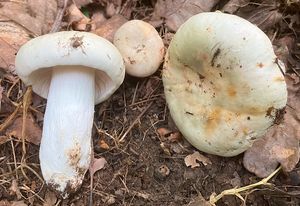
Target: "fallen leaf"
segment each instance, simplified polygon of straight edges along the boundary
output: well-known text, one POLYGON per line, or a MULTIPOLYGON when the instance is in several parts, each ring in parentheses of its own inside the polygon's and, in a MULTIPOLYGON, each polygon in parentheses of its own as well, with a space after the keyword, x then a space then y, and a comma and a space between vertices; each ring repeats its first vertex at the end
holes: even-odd
MULTIPOLYGON (((42 135, 42 131, 40 127, 35 121, 32 115, 28 113, 27 115, 25 128, 25 140, 32 143, 36 145, 39 145, 41 140, 42 135)), ((9 136, 14 136, 18 138, 18 139, 22 139, 22 132, 23 118, 21 117, 17 117, 12 124, 7 128, 6 133, 9 136)))
POLYGON ((11 203, 5 200, 0 200, 0 206, 11 206, 11 203))
POLYGON ((159 128, 156 130, 159 135, 161 139, 163 139, 168 135, 171 133, 172 133, 172 131, 166 128, 162 128, 164 127, 160 128, 159 128))
POLYGON ((100 27, 101 27, 102 24, 107 20, 105 16, 103 11, 99 9, 99 10, 94 11, 91 18, 92 23, 95 24, 96 29, 100 27))
POLYGON ((56 204, 57 200, 57 198, 54 192, 47 190, 46 194, 45 195, 45 200, 43 204, 43 206, 54 206, 56 204))
POLYGON ((277 168, 278 164, 282 165, 283 170, 289 172, 295 167, 299 160, 299 151, 300 129, 299 131, 300 123, 300 78, 293 74, 292 75, 286 74, 286 80, 288 88, 288 101, 286 109, 286 114, 284 115, 284 119, 282 123, 271 128, 264 137, 254 142, 253 146, 245 152, 244 157, 243 163, 246 169, 254 173, 259 177, 266 177, 269 175, 277 168))
POLYGON ((94 154, 92 154, 92 158, 89 169, 90 175, 90 192, 89 201, 89 205, 93 205, 93 177, 95 173, 96 172, 104 167, 107 162, 105 159, 106 158, 96 158, 95 159, 94 154))
POLYGON ((92 178, 95 172, 96 172, 104 167, 107 162, 105 159, 106 158, 94 158, 96 157, 92 158, 91 164, 89 168, 90 173, 91 177, 92 178))
POLYGON ((274 50, 277 57, 287 66, 292 57, 291 53, 293 46, 295 43, 294 38, 290 36, 285 36, 279 39, 276 39, 273 43, 274 50))
POLYGON ((266 30, 270 28, 275 26, 282 18, 282 15, 277 8, 278 6, 276 1, 266 0, 268 1, 265 1, 257 7, 255 6, 249 6, 241 8, 237 13, 237 15, 242 17, 246 19, 252 23, 256 25, 261 29, 265 31, 266 30))
POLYGON ((101 149, 108 150, 110 148, 108 144, 103 140, 100 140, 99 139, 98 144, 101 149))
POLYGON ((74 0, 74 2, 78 8, 80 8, 87 5, 94 2, 92 1, 94 0, 74 0))
POLYGON ((171 142, 177 142, 181 140, 182 138, 182 136, 180 132, 175 132, 168 130, 170 129, 164 128, 158 128, 157 131, 158 135, 159 133, 160 138, 162 141, 167 140, 171 142))
POLYGON ((12 201, 10 206, 29 206, 23 202, 25 201, 13 201, 13 203, 12 201))
POLYGON ((56 14, 57 7, 56 0, 50 0, 46 1, 42 0, 22 0, 18 1, 1 1, 0 6, 0 68, 4 68, 8 72, 13 72, 14 68, 14 64, 15 56, 20 47, 21 46, 28 41, 31 37, 40 35, 48 32, 50 29, 55 18, 56 14))
POLYGON ((14 66, 15 56, 19 48, 30 39, 30 37, 26 30, 20 26, 13 22, 9 21, 1 21, 1 13, 0 15, 0 68, 4 68, 5 72, 9 73, 13 72, 14 68, 14 66))
POLYGON ((1 17, 6 18, 10 21, 22 26, 24 28, 29 31, 33 34, 37 36, 47 33, 51 28, 56 16, 57 8, 57 4, 56 0, 21 0, 17 1, 1 1, 0 14, 1 17))
POLYGON ((222 9, 222 11, 228 13, 232 14, 238 10, 240 8, 247 6, 250 1, 251 0, 230 0, 230 1, 226 3, 222 9))
POLYGON ((106 16, 111 17, 115 15, 115 14, 121 10, 122 0, 101 0, 100 2, 105 8, 105 10, 106 16))
POLYGON ((96 30, 92 32, 98 35, 105 38, 111 42, 113 41, 114 35, 117 30, 125 23, 127 22, 127 19, 121 15, 116 15, 106 21, 102 23, 102 25, 96 29, 96 30))
POLYGON ((184 158, 184 161, 187 167, 191 166, 191 168, 199 167, 200 165, 197 161, 201 162, 204 166, 205 166, 209 164, 213 164, 212 163, 209 158, 208 158, 201 154, 197 151, 192 154, 188 155, 184 158))
MULTIPOLYGON (((0 110, 1 112, 2 99, 3 88, 4 87, 0 86, 0 110)), ((1 47, 1 46, 0 45, 0 47, 1 47)))
POLYGON ((80 31, 87 31, 94 30, 95 28, 95 24, 91 23, 91 19, 90 19, 83 14, 77 7, 75 4, 71 4, 67 9, 68 19, 69 24, 73 26, 71 27, 75 30, 80 31))
POLYGON ((151 21, 157 21, 163 19, 161 18, 165 19, 165 22, 168 28, 173 31, 177 31, 180 25, 184 23, 187 19, 194 15, 202 12, 206 12, 211 11, 211 9, 220 1, 218 0, 176 0, 178 1, 170 0, 158 0, 156 3, 151 21))
POLYGON ((10 137, 8 136, 0 136, 0 145, 1 145, 9 141, 10 139, 10 137))
POLYGON ((12 180, 12 182, 10 188, 9 188, 11 196, 12 195, 16 195, 18 200, 21 199, 22 195, 19 188, 17 181, 18 180, 13 179, 15 180, 12 180))

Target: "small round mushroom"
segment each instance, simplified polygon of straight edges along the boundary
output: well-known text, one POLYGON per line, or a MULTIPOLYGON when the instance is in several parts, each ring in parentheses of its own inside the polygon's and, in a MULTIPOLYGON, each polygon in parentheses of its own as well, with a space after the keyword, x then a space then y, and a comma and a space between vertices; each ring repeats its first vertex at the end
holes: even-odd
POLYGON ((17 73, 26 85, 32 85, 33 91, 43 97, 48 99, 44 118, 43 131, 39 154, 42 173, 46 183, 52 187, 66 198, 68 194, 77 190, 80 186, 91 161, 91 134, 93 123, 94 109, 94 105, 106 100, 122 83, 125 75, 125 69, 122 57, 118 50, 108 41, 94 34, 83 32, 67 31, 44 35, 33 39, 23 45, 17 54, 15 65, 17 73))
POLYGON ((164 56, 164 45, 162 40, 160 36, 153 26, 143 21, 139 20, 131 20, 122 25, 116 32, 114 36, 114 45, 118 48, 124 59, 125 63, 126 73, 133 76, 138 77, 146 77, 152 75, 159 67, 161 63, 164 56))
POLYGON ((237 16, 216 12, 200 13, 192 17, 179 28, 171 42, 166 55, 163 72, 163 81, 166 100, 172 117, 175 123, 184 136, 190 143, 201 151, 222 156, 232 156, 240 154, 249 148, 256 139, 264 135, 269 128, 280 119, 287 100, 287 89, 283 73, 284 67, 280 65, 274 53, 270 40, 260 29, 246 20, 237 16))

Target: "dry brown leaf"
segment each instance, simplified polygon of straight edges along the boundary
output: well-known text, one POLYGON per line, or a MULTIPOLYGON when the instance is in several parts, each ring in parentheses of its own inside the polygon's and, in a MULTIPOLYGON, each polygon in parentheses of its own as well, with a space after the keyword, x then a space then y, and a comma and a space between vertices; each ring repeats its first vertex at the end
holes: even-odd
POLYGON ((50 0, 46 1, 42 0, 21 0, 19 1, 1 1, 0 6, 0 68, 4 68, 8 72, 12 72, 14 69, 14 63, 15 55, 19 49, 21 45, 28 41, 31 37, 40 35, 46 33, 50 30, 52 24, 55 18, 56 14, 57 7, 56 0, 50 0))
POLYGON ((13 71, 14 70, 14 66, 15 56, 17 52, 21 45, 22 45, 30 39, 30 38, 26 30, 20 26, 13 22, 9 21, 1 21, 1 16, 0 19, 0 68, 6 69, 4 70, 9 73, 13 71))
POLYGON ((96 158, 95 159, 94 154, 92 154, 92 158, 89 169, 90 177, 90 192, 89 201, 89 205, 92 205, 93 201, 93 181, 94 173, 103 168, 107 162, 105 159, 106 158, 96 158))
POLYGON ((17 181, 18 180, 13 179, 15 180, 12 180, 12 183, 10 188, 9 188, 11 196, 12 195, 16 195, 18 200, 21 199, 22 195, 19 188, 17 181))
POLYGON ((0 12, 0 16, 4 17, 11 21, 20 25, 25 28, 29 31, 37 36, 43 34, 48 33, 55 19, 57 10, 57 0, 20 0, 18 1, 7 1, 1 2, 0 12))
POLYGON ((286 113, 284 119, 282 123, 271 128, 263 138, 255 142, 251 148, 245 152, 243 163, 247 170, 254 173, 260 177, 266 177, 272 173, 280 163, 282 166, 284 171, 291 171, 299 161, 299 151, 300 129, 299 131, 300 123, 300 82, 299 78, 295 75, 286 75, 286 79, 288 87, 288 101, 286 109, 286 113))
POLYGON ((101 24, 101 26, 96 29, 96 30, 92 32, 97 34, 97 35, 105 38, 111 42, 113 41, 114 35, 115 33, 123 24, 127 22, 127 19, 121 15, 116 15, 101 24))
POLYGON ((295 41, 293 37, 289 36, 285 36, 281 38, 274 41, 273 44, 274 49, 275 53, 279 60, 280 59, 285 65, 289 65, 288 64, 292 57, 291 54, 292 48, 295 43, 295 41))
POLYGON ((168 135, 172 133, 172 131, 166 128, 162 127, 163 128, 159 128, 156 130, 162 140, 168 135))
POLYGON ((168 28, 173 31, 177 31, 180 25, 184 23, 188 18, 198 13, 211 11, 211 9, 220 1, 218 0, 176 0, 178 1, 170 0, 158 0, 155 6, 153 16, 151 20, 153 21, 157 21, 162 19, 163 17, 165 20, 165 22, 168 28))
POLYGON ((96 157, 92 158, 92 161, 89 169, 91 177, 92 178, 95 172, 96 172, 104 167, 107 162, 105 159, 106 158, 94 158, 96 157))
POLYGON ((261 29, 265 31, 266 30, 274 26, 282 19, 282 15, 277 8, 278 5, 277 5, 276 1, 271 1, 269 2, 265 1, 265 2, 258 6, 259 7, 252 6, 248 6, 240 9, 237 13, 237 15, 242 17, 246 19, 252 23, 256 25, 261 29))
POLYGON ((208 158, 201 154, 197 151, 192 154, 188 155, 184 158, 184 161, 187 167, 191 166, 191 168, 199 167, 200 165, 197 161, 201 162, 204 166, 205 166, 209 164, 213 164, 212 163, 209 158, 208 158))
POLYGON ((87 5, 94 2, 92 1, 94 0, 74 0, 74 2, 78 8, 80 8, 87 5))
POLYGON ((107 20, 105 16, 103 11, 99 9, 100 10, 95 10, 92 15, 91 20, 93 24, 95 24, 96 29, 98 28, 107 20))
POLYGON ((103 140, 99 140, 98 142, 98 146, 102 149, 107 150, 110 148, 108 144, 103 140))
POLYGON ((27 204, 26 204, 22 201, 14 201, 10 202, 6 200, 0 200, 0 206, 27 206, 27 204))
POLYGON ((174 132, 166 128, 158 128, 157 131, 158 135, 159 133, 160 138, 162 141, 167 140, 171 142, 177 142, 181 140, 182 138, 182 136, 180 132, 174 132))
POLYGON ((29 206, 23 202, 25 201, 13 201, 13 203, 12 201, 10 206, 29 206))
MULTIPOLYGON (((41 140, 42 132, 41 128, 40 127, 35 121, 31 114, 27 114, 25 129, 25 140, 32 143, 36 145, 39 145, 41 140)), ((18 139, 22 139, 22 132, 23 118, 21 117, 17 117, 19 118, 15 119, 12 125, 10 125, 6 131, 6 134, 9 136, 14 136, 18 138, 18 139)))
POLYGON ((44 201, 43 206, 54 206, 57 201, 57 198, 54 192, 47 190, 46 194, 45 195, 45 203, 44 201))
MULTIPOLYGON (((2 98, 3 88, 4 87, 0 86, 0 110, 1 112, 1 107, 2 103, 1 105, 2 102, 2 98)), ((0 45, 0 47, 1 47, 1 46, 0 45)), ((0 65, 0 67, 1 67, 1 66, 0 65)))
POLYGON ((244 7, 251 1, 249 0, 230 0, 229 2, 225 4, 222 10, 224 12, 226 12, 232 14, 238 10, 239 8, 244 7))
POLYGON ((95 28, 95 24, 91 23, 91 20, 84 15, 77 7, 75 4, 72 4, 68 7, 67 11, 68 15, 68 21, 71 26, 72 24, 72 28, 75 30, 80 31, 87 31, 94 30, 95 28))

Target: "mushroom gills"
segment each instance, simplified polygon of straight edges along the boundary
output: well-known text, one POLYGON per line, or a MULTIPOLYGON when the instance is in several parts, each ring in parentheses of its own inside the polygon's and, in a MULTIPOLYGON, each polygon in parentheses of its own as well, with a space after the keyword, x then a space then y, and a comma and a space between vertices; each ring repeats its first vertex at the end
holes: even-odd
POLYGON ((81 66, 58 66, 53 69, 51 82, 48 95, 48 99, 44 119, 44 126, 40 149, 40 157, 41 169, 46 182, 57 191, 65 198, 68 194, 77 190, 80 186, 86 172, 89 167, 91 159, 91 134, 93 122, 95 95, 95 70, 81 66))

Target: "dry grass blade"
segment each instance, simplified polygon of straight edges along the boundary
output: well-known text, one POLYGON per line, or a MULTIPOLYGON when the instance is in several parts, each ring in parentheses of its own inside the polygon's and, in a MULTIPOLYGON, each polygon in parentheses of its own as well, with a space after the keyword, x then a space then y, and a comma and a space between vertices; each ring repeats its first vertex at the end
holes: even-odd
POLYGON ((49 33, 52 33, 57 32, 61 29, 60 28, 64 14, 67 7, 68 1, 69 0, 59 0, 57 1, 58 5, 58 9, 57 13, 56 18, 49 33))
POLYGON ((245 202, 244 198, 242 197, 240 193, 245 191, 250 190, 259 186, 265 185, 269 185, 271 184, 267 182, 273 177, 281 170, 281 166, 280 166, 272 173, 267 177, 256 183, 242 187, 238 188, 236 188, 225 190, 218 195, 217 196, 213 194, 213 195, 210 196, 210 204, 213 205, 223 197, 229 195, 234 195, 238 197, 244 202, 245 202))
POLYGON ((25 170, 24 172, 23 166, 26 165, 26 158, 25 160, 26 152, 25 133, 26 129, 26 125, 27 113, 31 103, 32 97, 32 87, 28 87, 24 95, 23 102, 23 114, 22 119, 23 117, 22 126, 22 151, 21 166, 21 170, 25 178, 26 177, 29 181, 29 179, 26 175, 25 170))
POLYGON ((150 107, 153 103, 152 101, 151 103, 149 103, 147 107, 145 107, 143 111, 139 114, 129 127, 119 139, 118 137, 119 141, 117 142, 122 143, 127 135, 138 121, 150 107))
POLYGON ((0 126, 0 132, 1 132, 7 128, 12 122, 16 117, 21 106, 21 103, 19 103, 12 114, 10 115, 9 116, 0 126))

